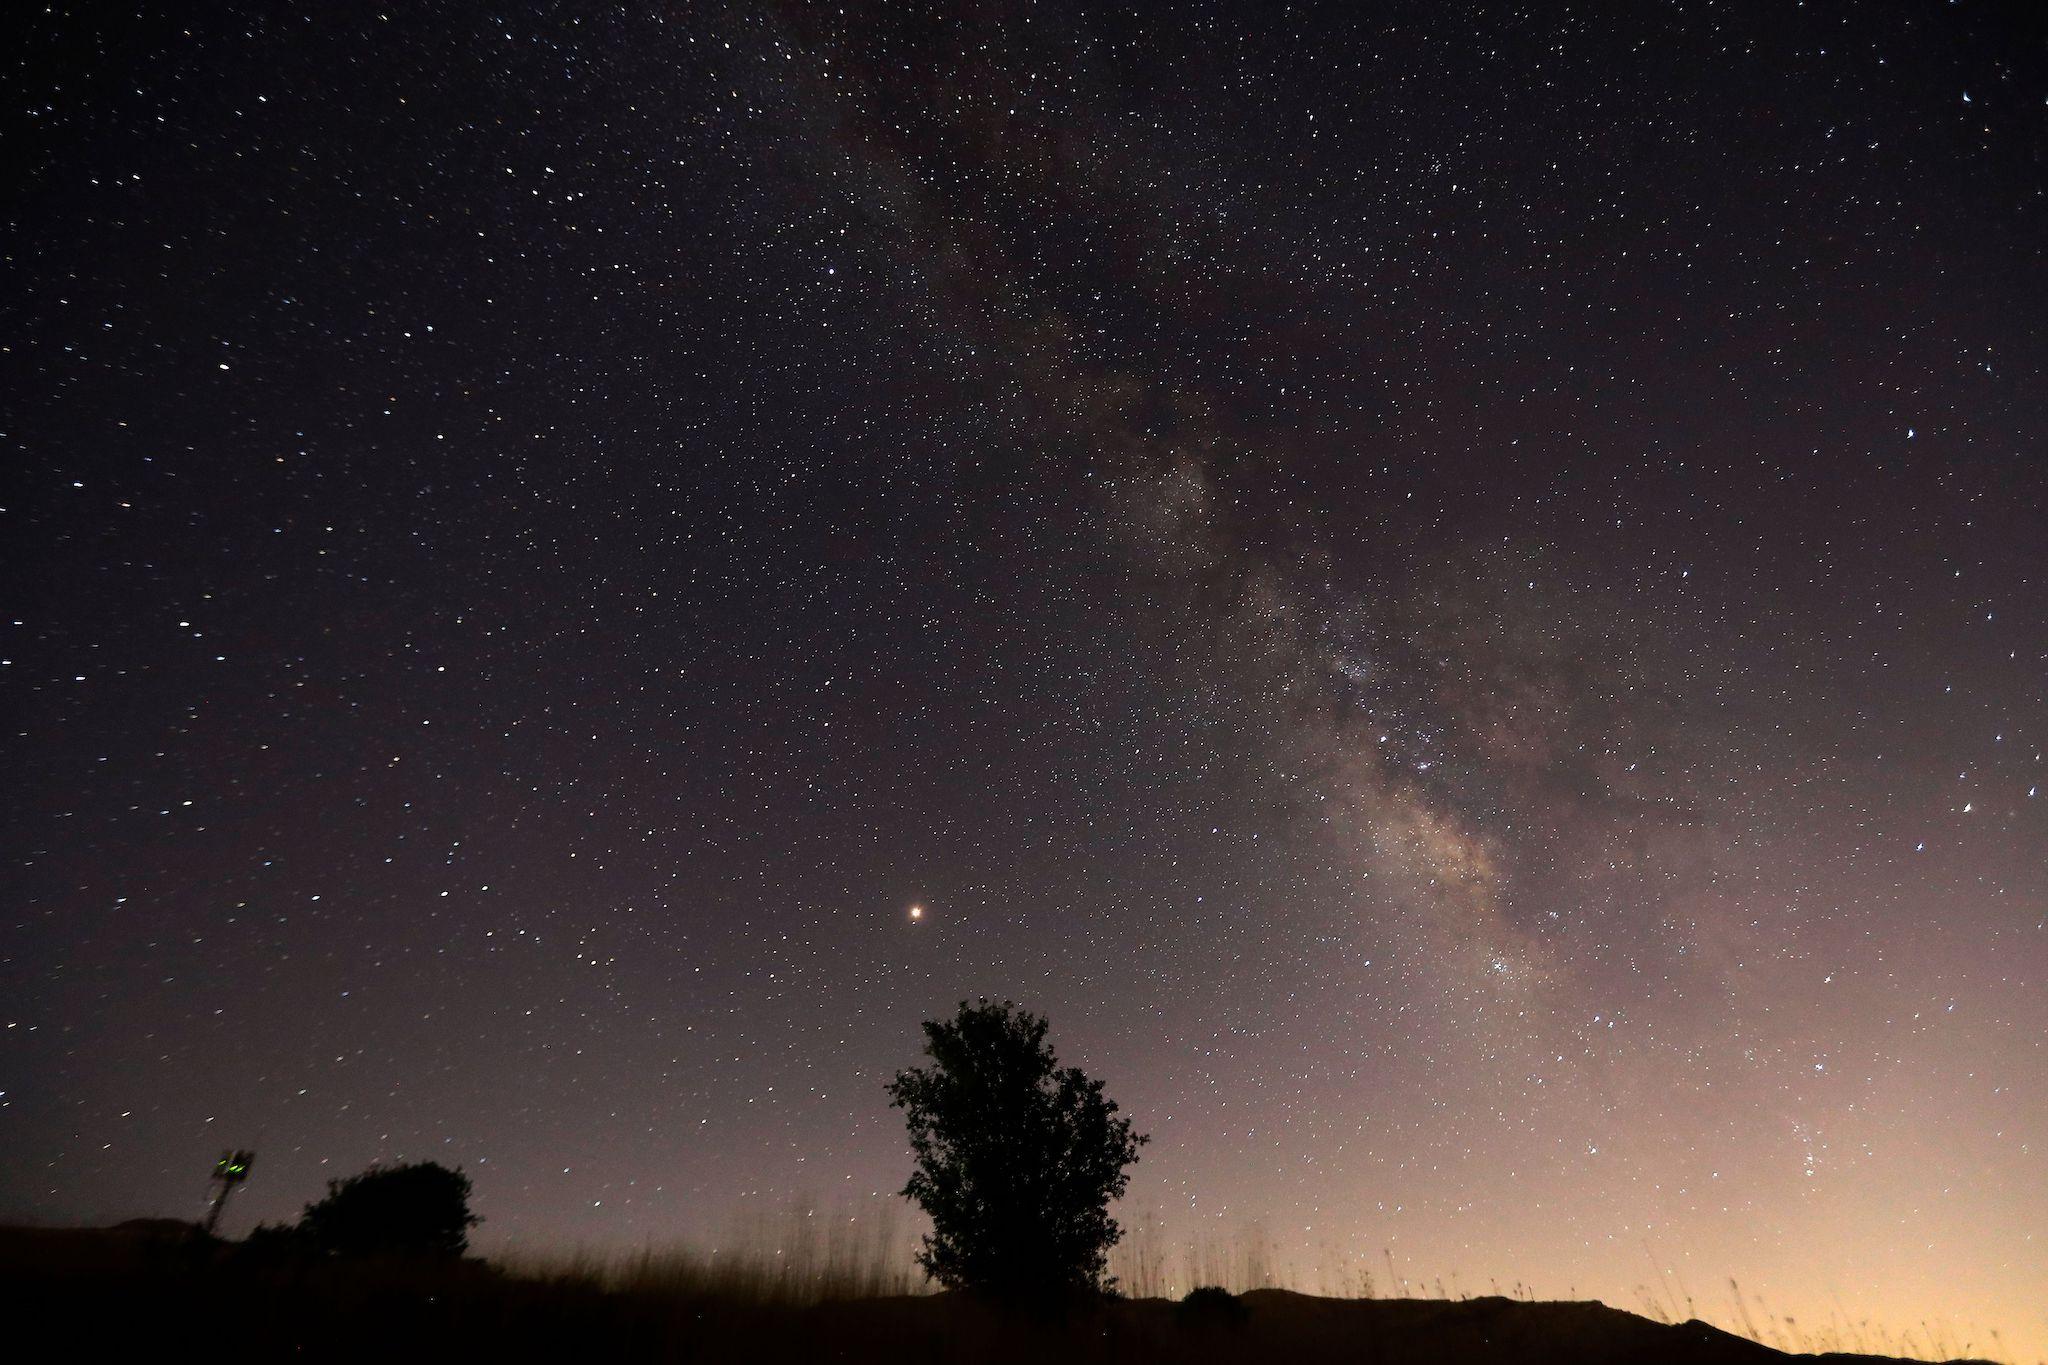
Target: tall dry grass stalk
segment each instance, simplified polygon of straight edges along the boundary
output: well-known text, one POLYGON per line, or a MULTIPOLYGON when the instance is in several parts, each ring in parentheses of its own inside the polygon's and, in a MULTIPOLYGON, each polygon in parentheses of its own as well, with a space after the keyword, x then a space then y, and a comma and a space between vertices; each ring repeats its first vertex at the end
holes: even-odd
MULTIPOLYGON (((914 1263, 918 1231, 895 1200, 880 1200, 830 1212, 805 1201, 741 1227, 708 1249, 677 1244, 633 1250, 540 1252, 512 1247, 490 1255, 502 1269, 529 1279, 574 1281, 654 1299, 750 1305, 797 1305, 931 1293, 935 1287, 914 1263)), ((1197 1286, 1217 1285, 1235 1292, 1278 1287, 1338 1298, 1471 1298, 1457 1274, 1435 1277, 1397 1260, 1391 1249, 1368 1251, 1326 1244, 1294 1257, 1280 1253, 1260 1226, 1202 1232, 1187 1240, 1172 1239, 1154 1212, 1144 1209, 1125 1218, 1125 1236, 1110 1256, 1119 1294, 1132 1298, 1179 1298, 1197 1286)), ((1696 1303, 1690 1289, 1644 1243, 1653 1278, 1635 1287, 1633 1309, 1660 1323, 1702 1317, 1766 1345, 1789 1351, 1951 1357, 2000 1343, 1996 1332, 1957 1331, 1945 1322, 1922 1322, 1901 1328, 1854 1317, 1838 1304, 1824 1323, 1775 1312, 1762 1296, 1729 1279, 1727 1307, 1696 1303)), ((1544 1296, 1528 1284, 1490 1281, 1484 1291, 1530 1303, 1544 1296)))
POLYGON ((828 1212, 803 1203, 789 1208, 780 1217, 758 1220, 706 1249, 678 1244, 609 1251, 581 1248, 561 1254, 514 1247, 491 1257, 512 1274, 543 1280, 571 1279, 630 1294, 686 1300, 710 1299, 739 1304, 792 1305, 926 1293, 933 1287, 913 1260, 914 1241, 896 1204, 885 1203, 853 1213, 828 1212))

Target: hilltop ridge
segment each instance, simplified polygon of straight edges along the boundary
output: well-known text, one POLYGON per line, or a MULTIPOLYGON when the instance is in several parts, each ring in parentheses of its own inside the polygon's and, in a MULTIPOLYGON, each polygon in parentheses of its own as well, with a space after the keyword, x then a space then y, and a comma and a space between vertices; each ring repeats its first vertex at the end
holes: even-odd
POLYGON ((266 1265, 237 1254, 241 1244, 190 1239, 188 1224, 139 1219, 111 1230, 0 1228, 0 1286, 25 1316, 62 1328, 82 1359, 194 1345, 221 1362, 281 1359, 400 1362, 572 1360, 804 1362, 971 1362, 987 1365, 1058 1360, 1063 1365, 1182 1365, 1244 1361, 1386 1365, 1756 1365, 1785 1361, 1878 1365, 1898 1356, 1786 1353, 1697 1320, 1664 1324, 1594 1301, 1529 1301, 1493 1296, 1457 1300, 1328 1298, 1281 1289, 1257 1289, 1202 1308, 1166 1299, 1104 1299, 1056 1316, 1016 1314, 957 1293, 840 1299, 800 1305, 684 1281, 612 1289, 579 1274, 519 1275, 481 1261, 266 1265))

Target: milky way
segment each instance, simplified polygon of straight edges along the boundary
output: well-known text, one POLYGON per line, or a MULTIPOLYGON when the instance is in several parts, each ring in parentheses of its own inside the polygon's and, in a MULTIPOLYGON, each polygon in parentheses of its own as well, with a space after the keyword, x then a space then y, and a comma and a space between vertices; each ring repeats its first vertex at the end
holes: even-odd
POLYGON ((1819 1339, 2048 1356, 2048 827, 2043 198, 2048 65, 2039 34, 1997 7, 1670 6, 1597 16, 1389 7, 501 7, 215 6, 199 14, 64 7, 14 21, 7 141, 30 168, 5 210, 5 866, 0 1217, 63 1222, 194 1212, 219 1148, 259 1152, 230 1228, 288 1215, 329 1177, 399 1157, 460 1162, 475 1179, 485 1249, 709 1243, 794 1208, 877 1219, 908 1162, 881 1083, 915 1056, 918 1021, 976 994, 1029 1004, 1152 1136, 1123 1212, 1153 1243, 1252 1246, 1289 1282, 1572 1294, 1716 1319, 1794 1317, 1819 1339))

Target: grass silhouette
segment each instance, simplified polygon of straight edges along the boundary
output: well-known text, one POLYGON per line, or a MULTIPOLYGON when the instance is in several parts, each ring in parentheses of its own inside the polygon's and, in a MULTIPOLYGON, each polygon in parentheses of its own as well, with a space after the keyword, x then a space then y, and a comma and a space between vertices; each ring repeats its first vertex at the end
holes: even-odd
POLYGON ((1154 1222, 1140 1216, 1115 1265, 1132 1296, 1033 1318, 964 1295, 934 1293, 907 1256, 912 1230, 901 1220, 791 1210, 713 1248, 651 1248, 625 1252, 500 1252, 487 1261, 378 1260, 267 1266, 236 1255, 237 1244, 194 1241, 175 1223, 125 1231, 0 1229, 0 1278, 27 1316, 63 1326, 71 1355, 86 1359, 200 1353, 213 1361, 555 1361, 580 1360, 918 1363, 1058 1361, 1062 1365, 1261 1360, 1499 1365, 1646 1362, 1749 1365, 1815 1352, 1840 1362, 1890 1356, 1950 1359, 1983 1347, 1935 1322, 1895 1331, 1839 1314, 1824 1324, 1793 1319, 1730 1280, 1723 1315, 1741 1335, 1699 1321, 1682 1286, 1661 1273, 1643 1283, 1641 1314, 1589 1302, 1541 1301, 1524 1285, 1473 1295, 1453 1276, 1421 1278, 1383 1249, 1308 1268, 1280 1261, 1259 1231, 1168 1245, 1154 1222), (1287 1282, 1323 1289, 1323 1296, 1296 1292, 1287 1282), (1216 1287, 1181 1304, 1189 1289, 1216 1287))

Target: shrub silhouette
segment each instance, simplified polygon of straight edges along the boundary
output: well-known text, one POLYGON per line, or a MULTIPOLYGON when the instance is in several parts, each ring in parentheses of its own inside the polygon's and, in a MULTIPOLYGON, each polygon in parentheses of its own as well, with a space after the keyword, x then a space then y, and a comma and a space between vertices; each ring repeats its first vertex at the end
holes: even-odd
POLYGON ((309 1258, 313 1252, 309 1242, 297 1224, 261 1224, 256 1227, 239 1243, 230 1248, 229 1256, 237 1265, 267 1268, 281 1268, 295 1265, 309 1258))
POLYGON ((1075 1068, 1060 1068, 1046 1041, 1047 1021, 1011 1005, 962 1002, 952 1020, 924 1022, 926 1066, 902 1070, 888 1087, 893 1107, 904 1109, 916 1168, 902 1192, 930 1217, 934 1231, 924 1238, 917 1262, 941 1285, 1016 1298, 1044 1299, 1112 1291, 1115 1281, 1106 1275, 1107 1252, 1122 1235, 1107 1206, 1125 1191, 1138 1147, 1146 1141, 1102 1094, 1102 1085, 1075 1068))
POLYGON ((468 1230, 480 1221, 468 1210, 471 1182, 463 1173, 429 1162, 373 1168, 342 1180, 329 1182, 327 1197, 307 1206, 294 1234, 309 1253, 334 1257, 397 1256, 458 1259, 467 1250, 468 1230))
POLYGON ((1176 1317, 1189 1326, 1242 1326, 1247 1320, 1251 1312, 1241 1299, 1223 1287, 1211 1285, 1197 1287, 1189 1291, 1176 1307, 1176 1317))

